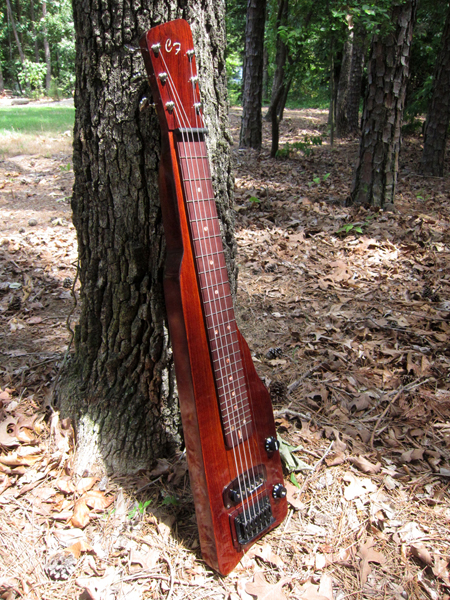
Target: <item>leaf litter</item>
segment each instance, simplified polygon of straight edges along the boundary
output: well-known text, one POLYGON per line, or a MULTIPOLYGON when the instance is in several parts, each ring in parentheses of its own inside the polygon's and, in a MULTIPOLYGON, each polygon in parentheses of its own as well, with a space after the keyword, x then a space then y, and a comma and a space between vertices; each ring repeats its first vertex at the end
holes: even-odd
MULTIPOLYGON (((77 319, 76 239, 68 203, 73 174, 59 167, 71 163, 69 155, 13 157, 0 163, 0 337, 0 598, 90 598, 94 600, 157 598, 218 598, 230 600, 277 598, 336 600, 347 598, 446 599, 450 594, 448 524, 450 516, 448 481, 450 474, 450 359, 448 336, 450 330, 449 177, 430 182, 413 172, 420 158, 420 142, 408 137, 403 143, 396 208, 383 212, 345 206, 358 142, 343 140, 331 151, 326 142, 307 157, 300 153, 282 161, 269 159, 268 125, 264 124, 264 148, 260 154, 234 149, 236 181, 236 234, 240 272, 237 303, 239 326, 250 345, 256 366, 271 391, 284 460, 290 512, 284 524, 255 544, 228 578, 220 578, 202 563, 184 454, 164 459, 145 472, 119 478, 76 477, 73 472, 74 440, 72 426, 50 408, 51 386, 69 344, 71 323, 77 319)), ((326 131, 326 113, 317 110, 287 111, 282 126, 281 146, 326 131)), ((237 139, 240 111, 233 108, 230 116, 233 135, 237 139)))

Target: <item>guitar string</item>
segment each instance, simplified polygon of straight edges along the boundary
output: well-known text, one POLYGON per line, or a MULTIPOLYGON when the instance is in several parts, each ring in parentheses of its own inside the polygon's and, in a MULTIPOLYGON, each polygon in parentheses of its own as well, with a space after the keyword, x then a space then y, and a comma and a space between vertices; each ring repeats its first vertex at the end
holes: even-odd
MULTIPOLYGON (((190 128, 188 127, 189 122, 182 103, 179 97, 178 92, 174 83, 170 72, 161 51, 160 53, 161 59, 164 65, 167 75, 167 79, 172 91, 174 103, 178 110, 179 114, 179 121, 184 125, 187 132, 190 128)), ((241 467, 239 470, 236 452, 236 446, 233 446, 233 458, 238 476, 237 478, 241 497, 244 498, 242 491, 242 485, 240 476, 242 468, 242 460, 240 448, 241 444, 237 445, 239 456, 239 460, 241 467)), ((189 144, 185 142, 188 138, 186 133, 182 132, 182 138, 185 149, 188 148, 188 153, 191 154, 191 151, 189 144)), ((193 178, 189 177, 189 183, 191 190, 191 194, 194 199, 195 196, 194 189, 192 183, 193 178)), ((230 412, 228 404, 226 404, 227 415, 229 416, 230 412)), ((186 165, 189 172, 189 162, 186 160, 186 165)), ((244 522, 247 522, 245 511, 244 512, 244 522)), ((190 155, 191 163, 193 159, 192 155, 190 155)), ((222 372, 222 368, 220 365, 220 369, 222 372)))
MULTIPOLYGON (((200 94, 195 84, 192 61, 190 61, 190 65, 192 89, 194 100, 194 105, 200 105, 200 94)), ((233 304, 231 309, 233 320, 231 325, 230 336, 233 340, 239 344, 233 304)), ((252 463, 252 467, 262 464, 261 451, 258 443, 256 447, 259 461, 255 462, 253 453, 249 443, 247 445, 252 463)), ((203 175, 204 179, 212 180, 209 171, 209 164, 202 159, 203 175)), ((262 495, 256 495, 256 502, 253 500, 251 505, 249 497, 248 504, 251 509, 255 508, 255 505, 257 501, 260 514, 261 510, 262 495)), ((204 128, 204 119, 203 114, 195 112, 195 116, 197 129, 199 125, 199 119, 204 128)), ((250 410, 250 414, 253 422, 253 417, 250 406, 248 388, 245 384, 246 400, 247 404, 250 410)), ((244 419, 243 427, 240 428, 245 430, 248 440, 249 436, 247 419, 244 419)), ((247 453, 245 453, 246 467, 248 473, 248 477, 251 478, 250 468, 248 464, 247 453)), ((239 350, 241 368, 243 373, 243 359, 242 354, 239 350)), ((207 156, 205 140, 203 143, 204 149, 203 154, 207 156)), ((221 237, 219 247, 222 246, 221 237)), ((223 256, 223 246, 221 250, 223 256)), ((245 516, 245 506, 243 506, 245 516)), ((258 475, 255 473, 255 477, 258 475)), ((228 282, 228 274, 227 279, 228 282)))

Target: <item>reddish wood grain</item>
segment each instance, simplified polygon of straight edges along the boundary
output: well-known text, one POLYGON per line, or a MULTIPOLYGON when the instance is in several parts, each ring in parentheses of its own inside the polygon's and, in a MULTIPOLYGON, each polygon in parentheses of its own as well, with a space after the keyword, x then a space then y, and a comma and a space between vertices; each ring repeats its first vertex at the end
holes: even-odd
MULTIPOLYGON (((213 365, 215 354, 211 347, 211 336, 208 332, 208 315, 204 303, 205 295, 202 289, 202 270, 207 271, 208 267, 204 258, 198 259, 193 234, 201 233, 194 223, 190 223, 189 202, 200 202, 195 193, 191 196, 185 184, 186 173, 183 167, 183 152, 192 152, 186 145, 181 152, 178 145, 180 124, 176 110, 170 113, 165 107, 169 90, 155 76, 151 46, 159 40, 162 47, 170 38, 172 48, 174 43, 181 43, 180 53, 193 46, 189 25, 183 21, 175 21, 150 30, 141 42, 154 98, 160 115, 162 134, 162 150, 160 170, 160 193, 167 248, 165 279, 165 297, 173 350, 191 485, 194 498, 201 548, 204 559, 211 567, 223 574, 229 573, 239 561, 247 548, 238 544, 234 527, 234 518, 241 511, 266 496, 270 499, 274 521, 263 533, 278 525, 285 517, 287 510, 286 500, 273 498, 272 491, 275 485, 284 481, 278 452, 268 454, 265 449, 266 438, 276 435, 270 396, 255 371, 247 344, 236 327, 232 343, 236 348, 245 381, 246 399, 251 414, 252 426, 244 442, 231 444, 224 434, 224 421, 219 398, 217 374, 213 365), (264 465, 266 479, 262 487, 249 498, 228 509, 223 496, 225 488, 243 473, 259 465, 264 465)), ((188 107, 182 114, 192 120, 190 126, 197 127, 198 113, 192 106, 196 89, 189 85, 187 92, 182 84, 179 96, 188 107)), ((185 68, 191 70, 194 59, 186 61, 181 56, 181 66, 177 66, 172 49, 169 54, 171 75, 186 80, 185 68)), ((209 219, 213 214, 212 205, 201 204, 196 214, 209 219)), ((232 307, 218 303, 219 309, 225 308, 229 317, 234 319, 232 307)), ((208 198, 211 190, 208 177, 203 191, 208 198)), ((220 277, 225 278, 223 255, 220 259, 220 277)), ((199 239, 201 251, 206 250, 199 239)), ((169 62, 169 58, 165 58, 165 67, 169 62)))

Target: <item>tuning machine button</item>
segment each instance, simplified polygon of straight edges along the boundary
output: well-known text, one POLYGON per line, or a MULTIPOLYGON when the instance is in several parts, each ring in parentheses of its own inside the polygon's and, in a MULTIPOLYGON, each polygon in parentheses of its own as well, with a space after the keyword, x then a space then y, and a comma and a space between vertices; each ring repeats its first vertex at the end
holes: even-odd
POLYGON ((280 483, 273 485, 273 487, 272 494, 275 499, 282 499, 286 497, 287 491, 285 487, 280 483))
POLYGON ((269 453, 273 453, 279 450, 279 443, 276 437, 275 436, 271 436, 265 439, 265 450, 269 453))

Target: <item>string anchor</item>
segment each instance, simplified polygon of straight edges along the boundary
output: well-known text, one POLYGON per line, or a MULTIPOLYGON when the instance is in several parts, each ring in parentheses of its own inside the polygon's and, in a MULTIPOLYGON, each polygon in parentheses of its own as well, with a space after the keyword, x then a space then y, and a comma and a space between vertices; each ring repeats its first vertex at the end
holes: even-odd
POLYGON ((189 61, 191 61, 195 54, 195 51, 193 49, 185 51, 187 56, 188 56, 189 61))
POLYGON ((176 104, 172 101, 168 101, 165 106, 167 111, 170 113, 172 113, 174 109, 175 105, 176 104))
POLYGON ((189 80, 190 82, 194 84, 198 82, 198 76, 196 75, 194 76, 192 76, 189 80))
POLYGON ((164 84, 165 84, 168 78, 168 74, 165 72, 163 72, 159 74, 158 77, 163 85, 164 84))
POLYGON ((202 107, 202 103, 200 102, 196 103, 194 103, 194 107, 197 113, 199 114, 202 107))
POLYGON ((160 43, 156 43, 151 46, 152 51, 154 52, 155 56, 158 56, 161 46, 161 44, 160 43))

